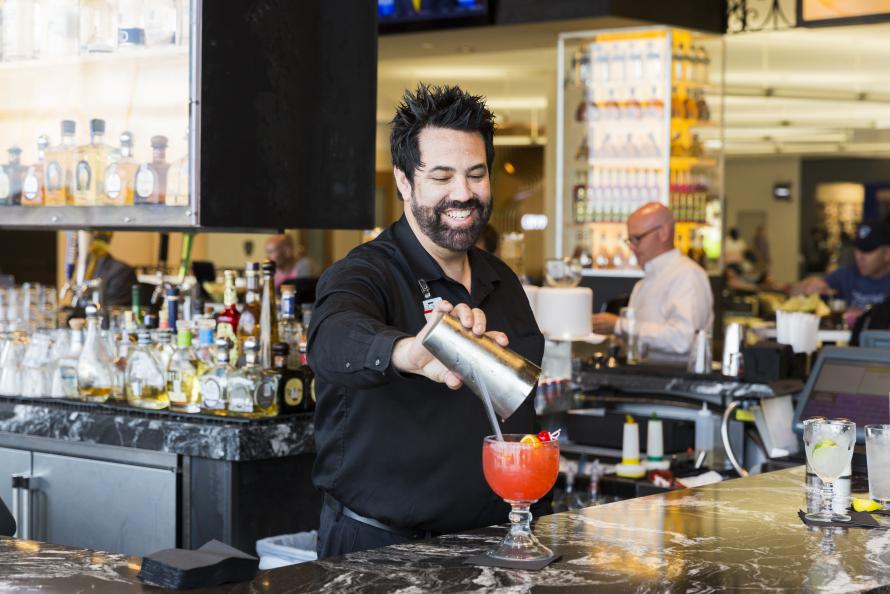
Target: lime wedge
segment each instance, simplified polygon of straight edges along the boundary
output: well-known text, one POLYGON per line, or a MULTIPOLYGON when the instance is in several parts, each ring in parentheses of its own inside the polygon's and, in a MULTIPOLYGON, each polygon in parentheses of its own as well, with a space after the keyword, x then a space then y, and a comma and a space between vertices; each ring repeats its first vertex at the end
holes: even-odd
POLYGON ((860 512, 868 512, 877 510, 882 508, 882 505, 876 502, 869 499, 857 498, 852 498, 852 506, 855 511, 860 512))
POLYGON ((837 448, 838 444, 833 440, 829 438, 823 438, 817 442, 814 447, 813 451, 814 453, 819 450, 826 447, 833 448, 837 448))
POLYGON ((822 438, 814 447, 812 453, 812 465, 815 467, 825 468, 825 466, 831 464, 833 456, 836 454, 839 447, 836 442, 829 438, 822 438))

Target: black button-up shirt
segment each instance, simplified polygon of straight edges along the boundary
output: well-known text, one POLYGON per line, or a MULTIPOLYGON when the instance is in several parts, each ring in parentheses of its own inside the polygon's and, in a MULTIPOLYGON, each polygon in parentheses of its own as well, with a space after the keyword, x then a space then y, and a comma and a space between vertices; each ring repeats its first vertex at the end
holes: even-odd
MULTIPOLYGON (((396 528, 426 530, 447 533, 506 522, 508 508, 489 488, 482 473, 482 441, 493 432, 480 399, 464 386, 456 391, 420 376, 397 372, 389 363, 394 344, 399 338, 414 336, 425 326, 423 296, 418 280, 425 280, 432 295, 456 304, 465 303, 486 312, 487 329, 507 333, 510 348, 540 365, 545 344, 518 278, 500 259, 474 247, 469 250, 472 292, 445 275, 439 265, 421 245, 404 216, 372 241, 357 247, 323 274, 317 286, 317 299, 309 331, 308 358, 316 377, 315 439, 318 454, 313 473, 316 486, 356 512, 396 528)), ((537 431, 532 396, 502 426, 504 433, 529 433, 537 431)))

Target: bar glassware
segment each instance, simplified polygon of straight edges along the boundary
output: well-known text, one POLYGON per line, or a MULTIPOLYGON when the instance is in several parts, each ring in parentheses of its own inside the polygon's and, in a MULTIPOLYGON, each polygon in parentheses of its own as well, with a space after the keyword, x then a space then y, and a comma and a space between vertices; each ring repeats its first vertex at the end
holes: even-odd
POLYGON ((834 484, 851 461, 856 438, 856 426, 852 421, 840 419, 832 420, 821 418, 815 418, 804 421, 804 433, 803 437, 807 461, 815 474, 823 481, 821 510, 818 512, 806 514, 808 520, 820 522, 843 522, 850 521, 851 517, 844 513, 835 513, 833 508, 834 484))

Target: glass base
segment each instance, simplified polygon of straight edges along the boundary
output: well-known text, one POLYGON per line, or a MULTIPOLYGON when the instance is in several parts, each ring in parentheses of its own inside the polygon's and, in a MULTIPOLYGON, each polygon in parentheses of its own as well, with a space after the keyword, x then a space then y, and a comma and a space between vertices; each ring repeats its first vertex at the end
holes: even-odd
POLYGON ((810 513, 805 515, 805 519, 815 522, 823 522, 827 523, 834 522, 850 522, 852 518, 849 515, 825 511, 821 511, 816 513, 810 513))
POLYGON ((531 531, 530 523, 532 516, 529 507, 534 502, 522 501, 506 501, 512 507, 509 517, 511 524, 509 531, 496 548, 486 553, 490 557, 495 559, 513 561, 537 561, 549 558, 553 555, 553 551, 541 544, 531 531))

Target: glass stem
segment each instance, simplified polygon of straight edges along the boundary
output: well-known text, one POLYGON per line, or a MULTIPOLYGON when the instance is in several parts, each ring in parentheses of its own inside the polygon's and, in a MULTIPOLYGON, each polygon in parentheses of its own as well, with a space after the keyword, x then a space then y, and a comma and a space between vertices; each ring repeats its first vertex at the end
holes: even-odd
POLYGON ((530 511, 530 504, 522 502, 510 502, 512 508, 509 514, 509 518, 511 522, 511 534, 531 534, 530 522, 532 518, 532 514, 530 511))
POLYGON ((834 488, 832 482, 823 481, 822 494, 822 513, 833 517, 833 508, 834 488))

